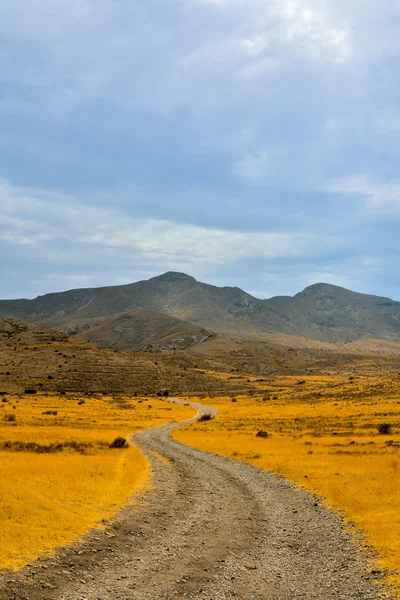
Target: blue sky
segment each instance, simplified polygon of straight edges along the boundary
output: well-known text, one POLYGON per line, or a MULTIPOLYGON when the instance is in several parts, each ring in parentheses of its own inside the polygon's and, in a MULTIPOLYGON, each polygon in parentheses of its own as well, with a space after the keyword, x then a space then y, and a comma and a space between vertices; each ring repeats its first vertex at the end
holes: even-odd
POLYGON ((179 270, 216 285, 236 285, 260 297, 295 293, 318 280, 399 299, 400 152, 399 1, 383 0, 378 4, 360 0, 158 0, 22 0, 0 4, 0 298, 27 297, 70 288, 120 284, 147 278, 169 270, 179 270))

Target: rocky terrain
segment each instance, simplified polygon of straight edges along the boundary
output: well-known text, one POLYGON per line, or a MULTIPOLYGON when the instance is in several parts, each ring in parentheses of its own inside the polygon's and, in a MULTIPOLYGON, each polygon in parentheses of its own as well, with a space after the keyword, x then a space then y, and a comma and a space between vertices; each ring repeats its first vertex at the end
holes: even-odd
MULTIPOLYGON (((210 600, 250 599, 296 600, 375 600, 392 597, 377 582, 380 572, 369 565, 366 557, 359 553, 339 517, 328 511, 318 498, 293 486, 281 478, 248 465, 203 452, 170 440, 169 434, 179 423, 145 431, 134 440, 150 459, 154 472, 154 487, 139 505, 127 507, 102 531, 90 532, 82 543, 61 550, 54 556, 40 560, 17 573, 3 573, 0 577, 0 600, 131 600, 184 598, 210 600)), ((202 413, 212 414, 212 409, 194 405, 202 413)))
POLYGON ((209 393, 228 392, 234 389, 232 384, 213 377, 204 370, 212 371, 216 367, 212 361, 185 354, 125 351, 118 351, 82 342, 76 343, 74 338, 55 330, 10 319, 0 319, 0 392, 22 393, 27 389, 46 392, 129 393, 153 394, 166 391, 173 393, 209 393))
POLYGON ((107 319, 97 326, 88 329, 75 336, 74 341, 89 341, 101 346, 106 346, 121 349, 139 349, 153 352, 158 351, 185 350, 196 344, 201 343, 210 337, 211 333, 205 329, 183 320, 155 311, 143 309, 124 313, 115 318, 107 319))
MULTIPOLYGON (((134 314, 141 310, 148 311, 148 321, 159 321, 161 338, 168 326, 162 323, 161 316, 155 317, 155 312, 191 323, 212 333, 217 332, 230 337, 245 339, 271 341, 271 336, 276 336, 278 340, 285 336, 287 345, 290 337, 342 344, 365 338, 400 341, 400 303, 387 298, 356 293, 330 284, 319 283, 311 286, 293 297, 278 297, 262 300, 253 297, 237 287, 217 287, 196 281, 193 277, 180 273, 169 272, 151 279, 121 286, 81 289, 45 295, 31 300, 0 300, 0 316, 13 318, 46 325, 70 333, 78 333, 93 328, 100 328, 85 336, 90 339, 90 335, 97 336, 107 345, 132 343, 132 348, 147 340, 139 335, 136 339, 131 335, 126 320, 118 321, 121 315, 134 314), (116 335, 116 327, 122 328, 127 334, 116 335)), ((150 344, 159 344, 156 326, 150 337, 150 344)), ((189 326, 180 323, 180 327, 189 330, 189 326)))

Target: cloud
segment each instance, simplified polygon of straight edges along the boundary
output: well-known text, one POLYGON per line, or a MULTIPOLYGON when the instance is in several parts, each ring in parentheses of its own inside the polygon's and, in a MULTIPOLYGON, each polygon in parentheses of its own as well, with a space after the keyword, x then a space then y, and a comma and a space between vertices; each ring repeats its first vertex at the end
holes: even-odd
POLYGON ((281 282, 270 283, 269 293, 298 285, 311 276, 347 277, 377 292, 398 295, 392 266, 397 252, 397 221, 400 189, 398 135, 400 129, 398 111, 399 10, 391 0, 368 4, 363 0, 173 0, 169 3, 102 0, 23 0, 23 11, 17 2, 0 2, 0 34, 8 51, 0 56, 0 147, 1 257, 2 279, 10 289, 40 291, 71 285, 75 277, 89 277, 92 285, 144 278, 170 268, 186 270, 208 281, 239 284, 250 289, 263 289, 260 273, 276 273, 281 282), (362 276, 350 260, 379 259, 379 273, 366 267, 362 276))
POLYGON ((327 187, 327 190, 347 196, 363 199, 366 207, 377 212, 398 212, 400 208, 400 182, 391 180, 391 181, 374 179, 365 175, 355 175, 338 180, 327 187))
POLYGON ((55 257, 61 259, 64 252, 70 257, 76 252, 94 253, 98 257, 113 254, 116 260, 122 257, 127 262, 134 256, 136 260, 155 264, 184 264, 191 269, 200 264, 225 264, 252 258, 266 259, 295 258, 312 252, 315 242, 312 234, 293 231, 289 232, 247 232, 194 225, 189 223, 177 223, 169 220, 142 218, 135 218, 111 208, 101 208, 83 203, 81 199, 39 190, 25 189, 3 182, 0 188, 0 198, 5 210, 0 220, 0 234, 6 243, 31 247, 33 253, 36 246, 41 254, 45 247, 54 248, 55 257), (64 249, 62 253, 55 251, 60 242, 64 249))

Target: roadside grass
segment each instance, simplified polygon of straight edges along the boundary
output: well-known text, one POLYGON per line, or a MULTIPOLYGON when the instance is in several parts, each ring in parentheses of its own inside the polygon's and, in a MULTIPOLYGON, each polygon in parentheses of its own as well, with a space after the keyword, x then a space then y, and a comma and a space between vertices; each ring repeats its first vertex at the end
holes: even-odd
POLYGON ((127 438, 131 434, 147 428, 193 417, 193 409, 158 399, 102 396, 89 397, 70 394, 66 396, 38 395, 32 396, 5 396, 6 402, 0 402, 0 568, 17 569, 38 556, 50 552, 59 546, 75 541, 89 529, 101 525, 101 521, 111 517, 151 482, 148 461, 133 445, 123 449, 111 449, 110 445, 117 436, 127 438), (6 414, 15 414, 15 422, 5 419, 6 414))
POLYGON ((258 397, 237 396, 234 404, 231 397, 225 397, 201 400, 221 411, 211 423, 197 423, 174 432, 174 437, 180 441, 203 449, 254 464, 263 469, 277 473, 325 498, 328 505, 343 512, 364 534, 367 543, 375 548, 379 556, 379 564, 400 593, 400 388, 396 378, 382 378, 370 377, 356 380, 340 377, 306 377, 297 379, 306 382, 300 385, 292 378, 269 380, 268 394, 263 390, 258 397), (383 423, 391 423, 391 434, 381 435, 377 427, 383 423), (262 437, 257 437, 257 432, 262 432, 262 437))

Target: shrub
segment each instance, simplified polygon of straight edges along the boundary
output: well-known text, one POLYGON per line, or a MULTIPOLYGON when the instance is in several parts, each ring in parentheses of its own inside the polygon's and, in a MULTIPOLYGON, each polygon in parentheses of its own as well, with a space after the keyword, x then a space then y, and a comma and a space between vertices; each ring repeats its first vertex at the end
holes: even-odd
POLYGON ((263 430, 260 430, 256 435, 256 437, 263 438, 267 438, 269 437, 269 433, 263 430))
POLYGON ((164 398, 165 397, 168 397, 169 395, 169 391, 167 390, 166 389, 163 393, 164 398))
POLYGON ((8 422, 15 422, 16 420, 16 415, 12 413, 8 413, 7 415, 6 413, 4 419, 8 422))
POLYGON ((32 394, 37 394, 37 390, 32 388, 28 388, 24 390, 24 393, 27 394, 34 395, 32 394))
POLYGON ((392 429, 392 428, 391 424, 387 423, 382 423, 377 426, 377 428, 379 433, 384 435, 386 434, 390 434, 392 429))
POLYGON ((214 418, 212 414, 208 413, 203 413, 198 419, 198 421, 209 421, 213 419, 214 418))
POLYGON ((119 448, 124 448, 127 446, 126 441, 126 439, 120 436, 117 436, 110 445, 110 448, 121 449, 119 448))

